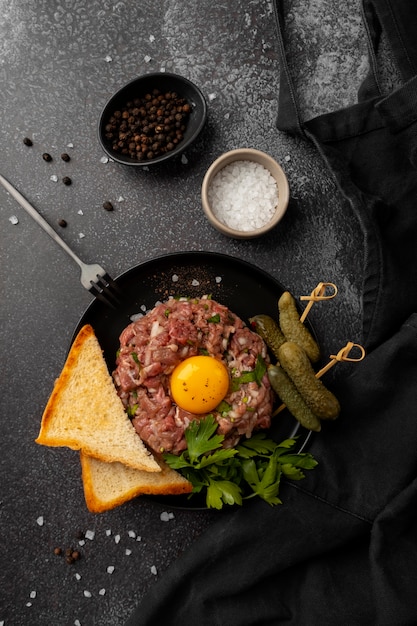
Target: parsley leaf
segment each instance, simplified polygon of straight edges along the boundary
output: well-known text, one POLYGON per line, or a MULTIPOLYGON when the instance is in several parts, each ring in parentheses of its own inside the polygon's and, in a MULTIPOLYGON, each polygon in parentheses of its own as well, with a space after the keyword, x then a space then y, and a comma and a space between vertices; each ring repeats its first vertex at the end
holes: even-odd
POLYGON ((311 454, 294 452, 296 438, 287 439, 278 444, 263 433, 257 433, 232 448, 223 448, 224 436, 217 433, 218 425, 212 414, 191 422, 185 432, 187 447, 179 456, 168 453, 163 455, 168 465, 179 472, 193 484, 192 494, 205 494, 207 508, 221 509, 225 505, 242 505, 245 498, 259 497, 272 506, 282 503, 279 494, 281 478, 300 480, 305 477, 303 470, 312 470, 318 463, 311 454))

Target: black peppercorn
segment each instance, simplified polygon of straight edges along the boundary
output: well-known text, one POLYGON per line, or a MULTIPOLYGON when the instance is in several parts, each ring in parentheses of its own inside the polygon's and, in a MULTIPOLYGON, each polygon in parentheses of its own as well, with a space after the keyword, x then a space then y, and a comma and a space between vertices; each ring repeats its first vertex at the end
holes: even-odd
POLYGON ((31 139, 27 137, 26 136, 23 140, 23 143, 27 146, 33 146, 33 143, 31 139))
POLYGON ((42 157, 45 161, 49 162, 52 161, 52 156, 48 153, 43 153, 42 157))
POLYGON ((113 211, 113 207, 114 208, 111 202, 109 201, 105 201, 103 204, 103 208, 107 211, 113 211))
POLYGON ((62 180, 63 183, 68 186, 72 184, 72 181, 70 177, 66 176, 64 176, 62 180))
POLYGON ((62 155, 61 153, 61 159, 66 162, 70 161, 70 157, 67 153, 63 153, 62 155))
POLYGON ((65 219, 59 219, 58 222, 59 226, 60 226, 64 228, 67 226, 67 223, 65 219))
POLYGON ((105 137, 111 144, 113 150, 136 160, 149 160, 167 153, 174 148, 183 138, 191 108, 185 99, 172 92, 162 94, 157 90, 153 90, 152 93, 145 94, 143 98, 135 98, 133 102, 128 102, 109 117, 105 126, 105 137))

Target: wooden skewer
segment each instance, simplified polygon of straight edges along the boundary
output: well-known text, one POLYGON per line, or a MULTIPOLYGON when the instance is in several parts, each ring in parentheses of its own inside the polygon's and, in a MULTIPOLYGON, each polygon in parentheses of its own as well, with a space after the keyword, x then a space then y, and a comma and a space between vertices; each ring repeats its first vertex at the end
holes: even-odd
MULTIPOLYGON (((344 361, 347 362, 359 362, 363 360, 366 354, 365 349, 361 345, 352 342, 348 342, 336 355, 330 355, 330 362, 321 369, 315 374, 316 378, 319 378, 333 367, 336 363, 344 361), (359 356, 355 357, 349 356, 351 352, 355 348, 359 350, 359 356)), ((280 412, 285 409, 286 405, 283 403, 273 412, 273 416, 277 415, 280 412)))
POLYGON ((310 310, 314 303, 319 301, 331 299, 336 296, 338 291, 336 285, 332 283, 326 282, 320 282, 312 292, 309 296, 301 296, 299 300, 307 300, 309 301, 307 305, 300 318, 300 320, 303 324, 310 310), (331 293, 325 294, 329 288, 332 289, 331 293))

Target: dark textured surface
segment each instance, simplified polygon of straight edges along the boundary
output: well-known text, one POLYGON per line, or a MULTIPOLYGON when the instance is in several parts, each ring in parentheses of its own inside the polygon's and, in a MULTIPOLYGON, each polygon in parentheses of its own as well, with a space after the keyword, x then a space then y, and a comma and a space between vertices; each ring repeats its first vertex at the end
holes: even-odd
MULTIPOLYGON (((271 4, 263 0, 251 2, 134 2, 62 0, 55 2, 1 1, 0 40, 1 172, 28 198, 86 262, 100 262, 114 277, 144 260, 170 252, 193 250, 215 251, 234 255, 265 269, 298 295, 309 293, 320 280, 336 282, 340 293, 333 302, 314 306, 311 317, 326 354, 339 349, 349 340, 359 340, 362 242, 358 226, 312 147, 275 130, 280 70, 277 59, 275 24, 271 4), (113 92, 138 74, 163 69, 183 74, 200 86, 209 104, 208 122, 196 145, 170 166, 140 171, 103 161, 97 137, 97 123, 102 108, 113 92), (219 154, 236 147, 256 147, 274 156, 287 172, 291 190, 290 208, 278 228, 264 239, 243 242, 227 239, 212 229, 201 213, 200 189, 205 170, 219 154), (106 213, 101 204, 110 199, 115 211, 106 213), (65 231, 56 225, 61 217, 69 223, 65 231), (67 174, 74 183, 67 187, 60 180, 67 174), (42 160, 43 151, 53 155, 52 163, 42 160), (33 138, 33 147, 23 145, 25 135, 33 138), (60 153, 69 152, 71 162, 61 161, 60 153)), ((80 286, 78 268, 20 208, 4 190, 0 188, 0 281, 1 411, 0 580, 0 624, 72 624, 112 626, 122 625, 137 601, 178 556, 220 513, 175 510, 173 520, 160 520, 165 506, 139 499, 98 517, 87 512, 84 502, 77 454, 68 450, 42 448, 35 444, 43 408, 62 366, 74 328, 92 297, 80 286), (77 531, 95 530, 94 540, 86 540, 81 560, 70 567, 52 551, 57 546, 77 545, 77 531), (128 536, 133 530, 141 541, 128 536), (113 575, 105 570, 114 564, 113 575)), ((358 84, 366 69, 366 53, 357 1, 320 3, 293 2, 288 20, 295 28, 292 62, 306 117, 353 102, 358 84)))

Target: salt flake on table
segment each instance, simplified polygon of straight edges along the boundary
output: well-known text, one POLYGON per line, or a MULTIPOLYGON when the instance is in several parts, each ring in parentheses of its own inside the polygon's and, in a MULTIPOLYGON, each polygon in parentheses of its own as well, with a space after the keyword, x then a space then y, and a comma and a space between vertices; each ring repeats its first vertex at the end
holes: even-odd
POLYGON ((81 231, 78 235, 79 238, 81 239, 85 238, 85 234, 82 232, 81 231))
POLYGON ((36 598, 37 592, 34 590, 30 592, 30 598, 32 599, 36 598))
POLYGON ((288 162, 292 159, 291 158, 290 155, 286 155, 284 158, 285 161, 288 162))
POLYGON ((44 518, 43 516, 39 516, 36 521, 39 526, 43 526, 44 524, 44 518))
POLYGON ((194 279, 192 281, 192 286, 199 286, 199 284, 200 284, 198 280, 194 279))
POLYGON ((105 530, 106 536, 110 536, 112 533, 111 529, 107 529, 106 532, 105 530))
POLYGON ((106 55, 105 60, 107 63, 112 61, 112 57, 110 55, 106 55))
POLYGON ((14 225, 18 224, 19 222, 19 220, 17 216, 13 215, 9 217, 9 221, 14 225))
POLYGON ((150 570, 153 575, 157 575, 157 569, 153 564, 150 569, 150 570))
POLYGON ((27 602, 26 605, 26 607, 31 607, 32 605, 32 603, 31 602, 27 602))
POLYGON ((83 211, 84 210, 80 209, 76 212, 80 215, 84 215, 83 211))
POLYGON ((149 41, 152 42, 156 41, 155 40, 155 36, 151 34, 149 37, 149 41))
POLYGON ((115 568, 115 566, 111 565, 109 566, 108 566, 106 571, 107 571, 108 574, 112 574, 114 572, 115 568))
POLYGON ((182 155, 181 158, 181 162, 184 164, 188 164, 188 160, 186 156, 184 155, 182 155))
POLYGON ((151 56, 147 55, 145 55, 144 58, 145 63, 149 63, 151 60, 151 56))
POLYGON ((118 533, 116 536, 115 534, 114 540, 117 545, 120 541, 120 536, 118 533))
POLYGON ((74 626, 81 626, 81 623, 77 618, 74 622, 74 626))
POLYGON ((218 283, 220 283, 222 281, 222 277, 218 276, 215 277, 215 282, 218 283))
POLYGON ((71 142, 70 141, 67 145, 68 148, 73 148, 74 146, 75 145, 71 142))
POLYGON ((85 544, 85 540, 81 539, 83 540, 79 540, 79 544, 80 546, 84 546, 85 544))
POLYGON ((124 201, 126 199, 121 195, 117 198, 117 202, 119 202, 119 203, 124 201))
POLYGON ((180 279, 179 278, 177 274, 173 274, 175 275, 172 275, 172 282, 176 282, 180 279))
POLYGON ((83 593, 85 597, 91 598, 92 596, 91 592, 87 590, 83 590, 85 591, 83 593))
POLYGON ((128 557, 129 556, 132 554, 132 550, 127 548, 125 551, 125 553, 128 557))
POLYGON ((132 538, 136 538, 136 532, 133 530, 129 530, 128 532, 128 536, 132 538))
POLYGON ((90 539, 88 540, 93 540, 95 536, 95 531, 91 530, 87 530, 85 533, 85 538, 90 539))
POLYGON ((172 519, 174 519, 174 514, 171 512, 167 512, 165 511, 161 513, 160 516, 161 521, 168 521, 172 519))
POLYGON ((216 93, 210 93, 208 96, 209 101, 212 101, 216 99, 217 95, 216 93))
POLYGON ((98 595, 104 596, 106 592, 105 588, 101 588, 98 593, 100 594, 98 595))
POLYGON ((109 162, 109 158, 105 156, 103 156, 100 158, 100 162, 104 164, 108 163, 109 162))
POLYGON ((75 575, 74 575, 77 581, 80 581, 81 579, 81 575, 79 573, 75 573, 75 575))
POLYGON ((57 182, 58 180, 58 176, 54 174, 55 175, 51 175, 50 178, 50 180, 53 182, 57 182))

